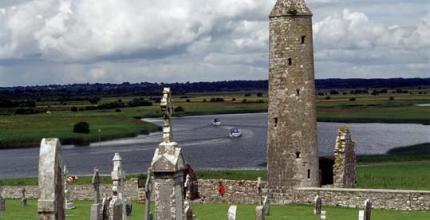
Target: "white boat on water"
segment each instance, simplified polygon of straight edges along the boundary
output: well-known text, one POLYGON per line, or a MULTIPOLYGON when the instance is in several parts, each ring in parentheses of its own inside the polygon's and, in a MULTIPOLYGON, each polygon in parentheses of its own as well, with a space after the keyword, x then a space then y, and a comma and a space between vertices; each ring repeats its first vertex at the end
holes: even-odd
POLYGON ((221 121, 217 118, 216 118, 212 120, 211 124, 214 126, 220 126, 221 125, 221 121))
POLYGON ((230 137, 233 138, 237 138, 241 136, 242 135, 240 129, 238 128, 231 128, 229 134, 230 137))

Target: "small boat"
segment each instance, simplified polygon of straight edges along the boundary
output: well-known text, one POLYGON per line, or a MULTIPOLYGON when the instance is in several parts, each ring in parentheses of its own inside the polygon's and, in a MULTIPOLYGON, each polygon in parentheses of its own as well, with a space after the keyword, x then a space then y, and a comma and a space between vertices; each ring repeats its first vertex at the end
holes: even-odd
POLYGON ((236 138, 241 136, 242 135, 240 129, 236 128, 231 128, 229 134, 230 137, 232 138, 236 138))
POLYGON ((211 124, 214 126, 220 126, 221 125, 221 121, 217 118, 216 118, 212 120, 211 124))

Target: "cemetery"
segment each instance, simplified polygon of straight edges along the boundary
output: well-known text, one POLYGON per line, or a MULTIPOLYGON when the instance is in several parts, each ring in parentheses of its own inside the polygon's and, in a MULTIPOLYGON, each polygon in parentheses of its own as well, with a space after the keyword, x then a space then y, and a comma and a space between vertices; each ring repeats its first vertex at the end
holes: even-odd
POLYGON ((267 158, 267 181, 260 178, 253 180, 199 179, 189 164, 179 143, 175 142, 172 119, 173 110, 172 91, 169 87, 163 89, 160 102, 163 124, 161 141, 153 154, 150 169, 141 172, 146 174, 146 180, 144 185, 139 184, 137 178, 127 179, 120 153, 112 154, 112 167, 109 184, 102 184, 100 171, 95 167, 91 179, 91 185, 74 185, 77 178, 70 175, 64 161, 60 139, 47 137, 41 140, 38 161, 38 186, 0 186, 0 219, 29 219, 52 220, 74 219, 111 220, 143 219, 148 220, 205 220, 216 219, 241 220, 311 219, 315 220, 356 219, 362 220, 381 219, 413 219, 418 220, 430 219, 430 191, 374 189, 357 189, 357 163, 353 135, 347 127, 340 127, 337 132, 334 157, 321 166, 316 143, 316 119, 311 12, 303 0, 278 0, 270 16, 270 43, 269 98, 267 158))

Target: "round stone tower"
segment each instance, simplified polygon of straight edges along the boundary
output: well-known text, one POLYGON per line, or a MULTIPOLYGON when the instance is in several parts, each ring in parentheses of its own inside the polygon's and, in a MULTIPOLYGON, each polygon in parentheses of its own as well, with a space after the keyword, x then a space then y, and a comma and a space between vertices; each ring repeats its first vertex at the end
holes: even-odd
POLYGON ((319 187, 319 163, 316 132, 316 117, 314 71, 312 25, 312 13, 303 0, 278 0, 270 15, 270 40, 269 85, 268 134, 267 150, 268 160, 268 181, 270 193, 280 192, 297 187, 319 187))

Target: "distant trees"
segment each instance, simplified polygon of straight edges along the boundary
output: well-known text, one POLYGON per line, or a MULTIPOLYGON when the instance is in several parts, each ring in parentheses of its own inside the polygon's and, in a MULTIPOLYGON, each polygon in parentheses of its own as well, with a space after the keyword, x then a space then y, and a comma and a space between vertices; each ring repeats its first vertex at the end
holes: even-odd
POLYGON ((330 90, 330 95, 337 95, 340 93, 336 90, 330 90))
POLYGON ((148 101, 150 100, 145 100, 145 98, 134 98, 134 99, 128 102, 127 105, 127 106, 131 107, 144 106, 152 106, 152 102, 148 101))
POLYGON ((91 97, 87 99, 89 100, 88 101, 92 104, 96 104, 100 101, 100 97, 91 97))
POLYGON ((115 109, 125 107, 125 104, 120 100, 118 100, 118 101, 106 103, 101 104, 96 107, 99 109, 115 109))
POLYGON ((224 98, 218 97, 214 97, 216 98, 212 98, 211 97, 210 102, 224 102, 224 98))
POLYGON ((183 112, 185 109, 181 106, 177 106, 179 107, 174 108, 174 112, 183 112))
POLYGON ((27 100, 19 101, 21 100, 16 101, 12 101, 8 99, 0 99, 0 108, 17 108, 15 107, 31 108, 36 107, 36 102, 31 100, 27 100))
POLYGON ((88 122, 83 121, 81 122, 76 123, 73 127, 73 132, 76 133, 82 133, 86 134, 90 133, 90 126, 88 122))

